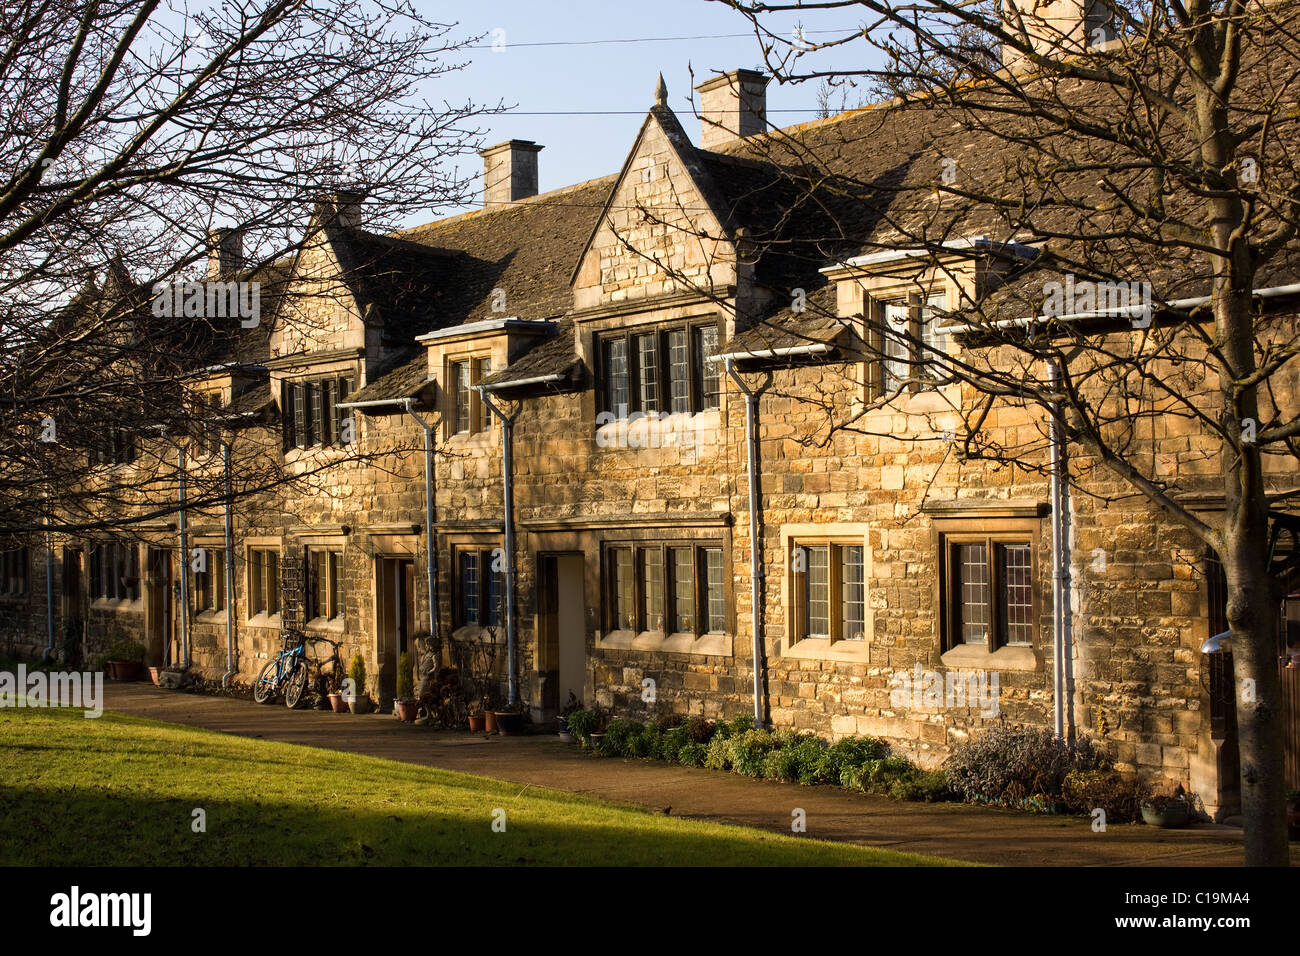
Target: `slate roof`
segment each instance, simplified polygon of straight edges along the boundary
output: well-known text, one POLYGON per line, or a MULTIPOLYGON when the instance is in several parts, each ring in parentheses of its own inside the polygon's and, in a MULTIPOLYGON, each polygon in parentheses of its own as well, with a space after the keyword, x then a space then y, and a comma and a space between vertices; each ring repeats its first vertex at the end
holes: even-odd
POLYGON ((414 398, 429 385, 428 368, 428 356, 424 349, 420 348, 405 361, 400 364, 393 370, 367 385, 349 397, 346 403, 389 402, 399 404, 410 398, 414 398))

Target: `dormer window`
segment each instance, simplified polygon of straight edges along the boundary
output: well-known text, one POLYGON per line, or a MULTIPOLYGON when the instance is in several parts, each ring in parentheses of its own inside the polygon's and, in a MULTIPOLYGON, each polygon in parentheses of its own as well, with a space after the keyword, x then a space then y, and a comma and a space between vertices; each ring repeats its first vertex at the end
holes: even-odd
POLYGON ((892 299, 877 300, 872 335, 878 373, 874 377, 881 395, 889 395, 904 389, 916 391, 935 387, 946 379, 937 356, 946 352, 946 338, 939 329, 946 306, 946 294, 939 293, 925 297, 913 294, 892 299))
POLYGON ((491 362, 489 358, 475 358, 453 361, 448 364, 448 389, 452 403, 449 425, 452 435, 468 435, 488 430, 492 427, 491 416, 484 404, 480 394, 475 387, 491 374, 491 362))
POLYGON ((630 413, 653 414, 664 413, 689 414, 719 407, 720 384, 716 364, 707 359, 717 352, 718 328, 714 321, 675 324, 599 335, 597 349, 602 410, 624 420, 630 413))

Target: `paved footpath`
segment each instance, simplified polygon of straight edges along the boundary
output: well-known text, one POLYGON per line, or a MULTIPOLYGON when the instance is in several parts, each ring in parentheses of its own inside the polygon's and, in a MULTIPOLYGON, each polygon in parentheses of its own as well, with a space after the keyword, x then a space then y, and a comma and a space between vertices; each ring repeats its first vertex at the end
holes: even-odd
MULTIPOLYGON (((956 804, 907 803, 825 787, 809 787, 743 778, 735 774, 669 765, 658 761, 592 757, 552 736, 505 737, 429 730, 401 724, 391 715, 354 716, 254 704, 248 701, 161 690, 150 685, 109 683, 106 709, 243 736, 367 755, 588 795, 601 799, 638 805, 680 816, 789 833, 792 809, 806 810, 808 836, 994 864, 1086 866, 1232 866, 1242 864, 1241 829, 1206 824, 1179 830, 1161 830, 1141 825, 1113 825, 1103 834, 1093 832, 1086 818, 1046 816, 956 804)), ((1292 844, 1292 864, 1300 863, 1300 845, 1292 844)))

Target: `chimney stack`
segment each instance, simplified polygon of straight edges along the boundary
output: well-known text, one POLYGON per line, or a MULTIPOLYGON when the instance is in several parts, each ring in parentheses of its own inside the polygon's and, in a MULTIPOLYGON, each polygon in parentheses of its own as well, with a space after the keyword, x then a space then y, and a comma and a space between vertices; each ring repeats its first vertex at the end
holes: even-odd
POLYGON ((207 279, 212 280, 225 280, 231 278, 244 268, 242 249, 243 228, 215 228, 208 232, 208 246, 207 279))
MULTIPOLYGON (((1111 14, 1105 0, 1000 0, 999 9, 1005 30, 1026 38, 1035 52, 1042 56, 1058 58, 1081 54, 1115 38, 1111 14)), ((1013 70, 1024 58, 1015 48, 1003 46, 1003 65, 1013 70)))
POLYGON ((497 208, 515 201, 538 195, 538 163, 537 154, 544 148, 531 141, 513 139, 484 149, 479 152, 484 162, 484 209, 497 208))
POLYGON ((767 131, 765 93, 770 77, 754 70, 738 69, 709 79, 694 88, 700 93, 701 149, 711 149, 733 141, 739 137, 749 137, 767 131))

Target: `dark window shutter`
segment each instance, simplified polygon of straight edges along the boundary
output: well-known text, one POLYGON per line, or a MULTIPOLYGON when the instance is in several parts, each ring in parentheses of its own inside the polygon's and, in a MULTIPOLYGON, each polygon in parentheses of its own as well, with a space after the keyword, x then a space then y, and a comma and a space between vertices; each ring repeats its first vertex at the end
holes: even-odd
POLYGON ((280 406, 282 433, 282 448, 287 451, 294 443, 294 420, 292 404, 292 391, 291 384, 286 380, 281 380, 281 387, 280 406))
POLYGON ((866 351, 865 372, 868 400, 878 399, 883 393, 884 352, 883 325, 885 321, 885 311, 882 303, 871 300, 866 304, 865 338, 866 351))

